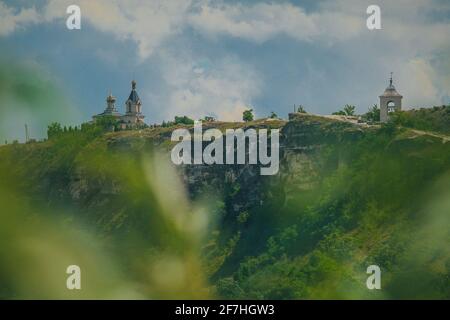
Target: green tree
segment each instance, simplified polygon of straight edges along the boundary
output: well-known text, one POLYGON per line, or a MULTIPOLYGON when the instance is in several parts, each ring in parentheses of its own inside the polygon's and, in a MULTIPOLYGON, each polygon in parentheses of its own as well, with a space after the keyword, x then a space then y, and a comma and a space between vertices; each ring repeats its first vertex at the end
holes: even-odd
POLYGON ((346 104, 344 107, 343 111, 344 111, 347 116, 351 116, 355 115, 355 106, 346 104))
POLYGON ((303 105, 299 105, 297 108, 297 112, 300 113, 306 113, 306 110, 303 105))
POLYGON ((269 118, 273 119, 277 119, 278 117, 276 113, 272 111, 269 117, 269 118))
POLYGON ((248 109, 243 112, 243 121, 247 122, 255 120, 254 119, 253 109, 248 109))
POLYGON ((95 123, 95 124, 105 130, 110 130, 115 128, 118 123, 118 121, 115 117, 111 116, 103 116, 98 118, 97 119, 95 123))
POLYGON ((49 125, 48 126, 47 131, 47 135, 49 140, 55 138, 59 136, 63 133, 63 130, 61 124, 57 122, 54 122, 49 125))
POLYGON ((194 120, 186 116, 175 116, 174 123, 177 124, 181 124, 190 125, 194 124, 194 120))
POLYGON ((363 115, 363 117, 366 121, 373 122, 379 122, 380 120, 380 110, 377 105, 378 104, 375 104, 371 107, 370 107, 367 113, 363 115))
POLYGON ((212 122, 216 121, 216 118, 212 116, 205 116, 203 120, 205 122, 212 122))
POLYGON ((342 110, 332 113, 333 115, 337 115, 354 116, 355 114, 355 106, 347 104, 346 104, 342 110))

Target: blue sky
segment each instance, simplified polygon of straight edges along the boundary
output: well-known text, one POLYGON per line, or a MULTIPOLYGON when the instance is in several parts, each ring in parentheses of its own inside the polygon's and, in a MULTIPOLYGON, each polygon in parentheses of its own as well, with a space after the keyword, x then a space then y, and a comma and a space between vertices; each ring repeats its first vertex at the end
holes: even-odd
POLYGON ((109 89, 117 98, 117 105, 121 111, 129 93, 131 79, 136 78, 147 124, 170 119, 175 115, 186 115, 196 118, 211 114, 223 120, 240 120, 242 111, 250 105, 261 118, 273 111, 285 118, 295 105, 303 104, 310 113, 327 114, 353 103, 361 114, 376 102, 387 84, 389 73, 393 70, 395 86, 404 97, 405 107, 449 104, 450 98, 450 2, 441 0, 366 1, 362 0, 269 1, 158 0, 152 1, 124 0, 43 0, 38 1, 0 1, 0 80, 3 87, 0 91, 0 137, 2 142, 6 139, 23 138, 23 125, 28 122, 33 136, 44 137, 47 123, 58 120, 64 124, 77 124, 102 111, 109 89), (382 30, 370 31, 366 28, 366 9, 371 3, 381 6, 382 30), (71 31, 66 28, 66 7, 71 4, 80 5, 82 15, 82 29, 71 31), (21 88, 30 94, 24 98, 21 88))

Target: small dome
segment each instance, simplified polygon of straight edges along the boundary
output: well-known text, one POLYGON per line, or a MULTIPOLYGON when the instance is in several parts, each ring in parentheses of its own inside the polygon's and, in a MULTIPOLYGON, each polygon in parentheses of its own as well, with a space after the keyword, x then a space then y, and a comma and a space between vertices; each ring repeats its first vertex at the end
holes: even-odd
POLYGON ((396 91, 395 87, 391 86, 390 86, 387 88, 386 89, 382 95, 383 96, 402 96, 396 91))
POLYGON ((389 86, 387 87, 382 95, 383 96, 388 96, 392 97, 393 96, 397 96, 401 97, 401 96, 396 90, 395 86, 393 84, 392 72, 391 75, 389 86))

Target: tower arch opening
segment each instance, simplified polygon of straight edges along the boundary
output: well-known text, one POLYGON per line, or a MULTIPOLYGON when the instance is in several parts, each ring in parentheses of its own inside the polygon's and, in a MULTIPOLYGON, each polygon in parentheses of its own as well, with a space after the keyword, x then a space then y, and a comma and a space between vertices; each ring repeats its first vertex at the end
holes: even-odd
POLYGON ((389 101, 387 104, 387 109, 388 113, 390 113, 395 112, 396 108, 396 105, 394 101, 389 101))

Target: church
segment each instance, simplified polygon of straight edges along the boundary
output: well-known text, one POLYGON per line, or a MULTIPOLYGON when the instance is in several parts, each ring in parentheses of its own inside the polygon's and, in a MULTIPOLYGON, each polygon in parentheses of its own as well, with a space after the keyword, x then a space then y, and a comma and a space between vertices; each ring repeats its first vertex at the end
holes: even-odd
POLYGON ((116 99, 111 93, 107 96, 106 101, 106 106, 105 110, 101 113, 93 116, 93 122, 97 121, 100 117, 112 117, 118 120, 119 123, 123 129, 128 128, 133 128, 138 127, 145 126, 144 119, 145 116, 142 113, 142 104, 138 94, 136 90, 136 82, 134 79, 131 83, 132 88, 129 96, 125 104, 126 109, 125 114, 121 114, 117 109, 115 105, 116 99))

